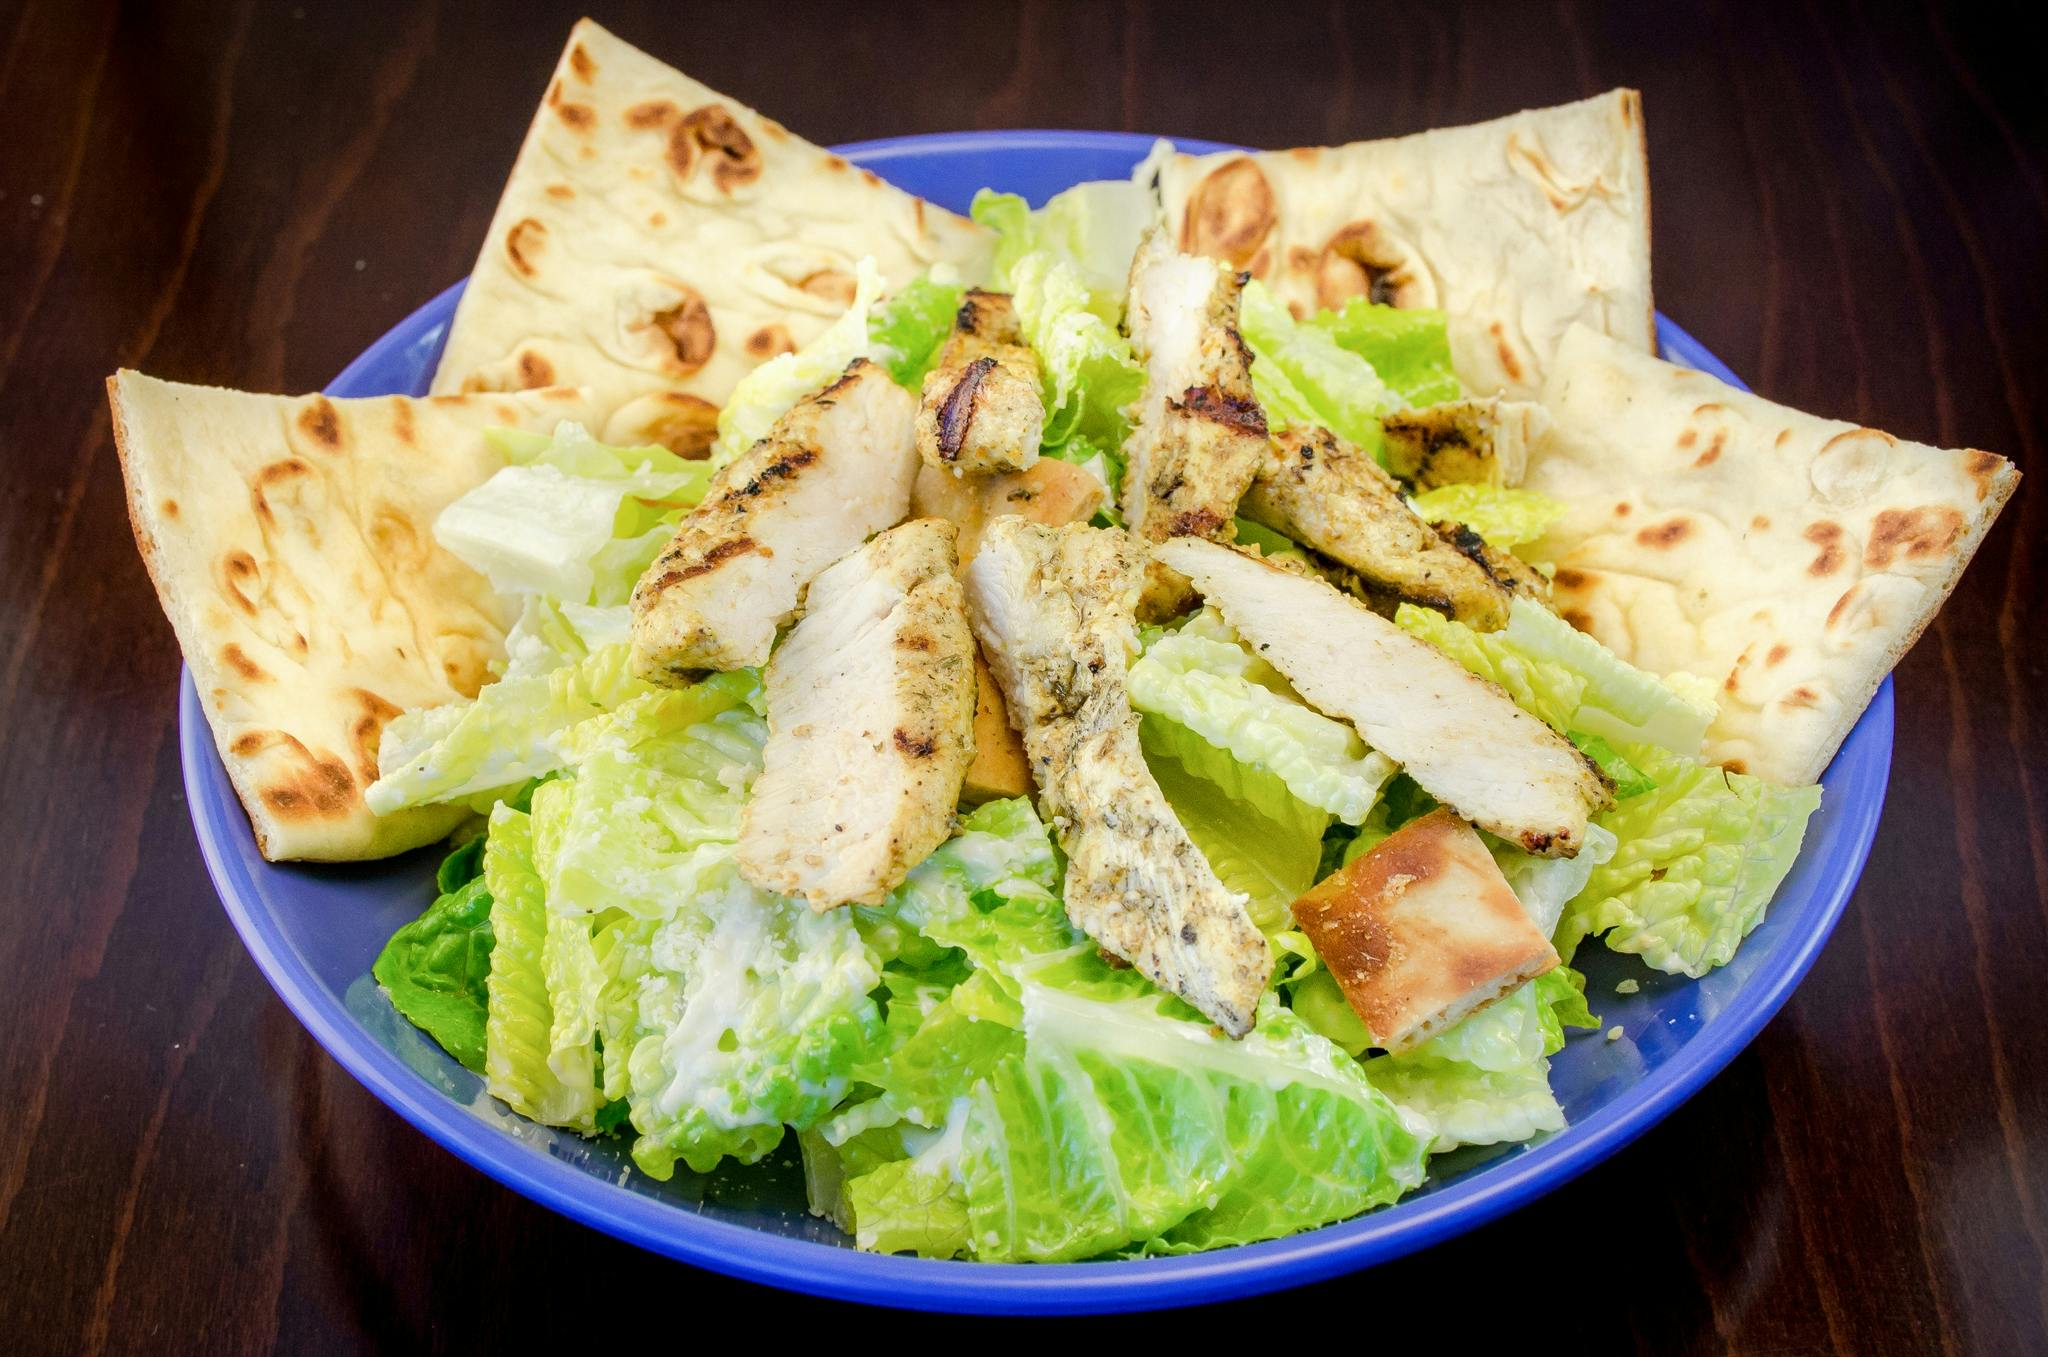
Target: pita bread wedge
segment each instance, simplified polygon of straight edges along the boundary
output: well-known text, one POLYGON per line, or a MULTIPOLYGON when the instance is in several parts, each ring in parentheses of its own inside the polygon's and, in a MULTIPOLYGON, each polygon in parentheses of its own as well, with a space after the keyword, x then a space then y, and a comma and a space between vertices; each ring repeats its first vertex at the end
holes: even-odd
POLYGON ((455 316, 432 390, 438 394, 570 384, 588 387, 606 417, 593 430, 608 442, 661 443, 686 456, 700 455, 712 441, 717 408, 749 369, 814 337, 850 305, 858 259, 872 255, 891 289, 944 261, 978 275, 991 240, 985 229, 915 198, 671 68, 586 20, 577 23, 525 140, 455 316))
POLYGON ((1161 164, 1159 184, 1167 219, 1182 249, 1215 255, 1265 281, 1299 316, 1361 296, 1397 306, 1442 308, 1449 314, 1449 336, 1456 374, 1475 395, 1533 398, 1559 339, 1570 324, 1580 322, 1647 352, 1652 346, 1649 199, 1643 116, 1638 92, 1620 89, 1593 98, 1473 125, 1339 147, 1173 157, 1161 164))
POLYGON ((544 432, 563 419, 589 419, 587 400, 574 390, 436 398, 287 398, 171 383, 123 370, 108 381, 114 427, 136 540, 192 672, 220 753, 266 858, 335 861, 387 856, 444 837, 465 812, 436 806, 378 818, 363 803, 362 792, 375 778, 382 726, 402 711, 474 695, 500 651, 507 620, 486 581, 434 543, 430 527, 442 508, 501 464, 482 436, 492 425, 544 432))
POLYGON ((1569 504, 1569 513, 1535 550, 1557 564, 1552 599, 1562 615, 1633 663, 1659 673, 1687 672, 1714 683, 1721 709, 1706 738, 1708 759, 1784 784, 1816 781, 1882 681, 1938 610, 2019 480, 2013 464, 1987 451, 1938 449, 1791 410, 1575 326, 1560 346, 1544 395, 1553 428, 1535 444, 1525 485, 1569 504))

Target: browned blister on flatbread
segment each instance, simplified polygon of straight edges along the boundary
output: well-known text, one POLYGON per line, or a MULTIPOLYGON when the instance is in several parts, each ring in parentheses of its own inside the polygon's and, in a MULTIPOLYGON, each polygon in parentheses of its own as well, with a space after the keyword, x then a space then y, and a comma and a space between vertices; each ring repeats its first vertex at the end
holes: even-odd
POLYGON ((1571 104, 1516 114, 1489 122, 1337 147, 1171 157, 1160 166, 1159 185, 1168 224, 1182 250, 1212 255, 1263 280, 1299 316, 1359 299, 1406 308, 1445 309, 1455 370, 1475 395, 1534 396, 1556 344, 1569 324, 1583 322, 1647 352, 1653 346, 1648 178, 1641 97, 1622 89, 1571 104))
POLYGON ((435 543, 431 527, 440 510, 500 465, 483 432, 494 425, 541 432, 590 414, 582 393, 560 389, 466 397, 287 398, 168 383, 125 370, 108 381, 115 429, 136 540, 190 668, 225 765, 267 859, 348 860, 386 856, 442 837, 461 819, 461 809, 432 807, 375 817, 361 795, 377 775, 377 749, 384 725, 402 711, 473 697, 500 651, 507 618, 485 580, 435 543))
POLYGON ((583 20, 574 29, 517 159, 458 310, 432 388, 437 393, 520 389, 563 382, 589 387, 602 417, 592 431, 614 444, 660 443, 688 457, 708 450, 717 408, 751 367, 813 339, 854 300, 856 263, 871 255, 892 289, 943 261, 976 275, 989 247, 985 229, 903 192, 583 20))
POLYGON ((1567 515, 1534 550, 1556 566, 1552 599, 1562 615, 1633 663, 1659 673, 1687 672, 1713 682, 1720 706, 1705 747, 1709 759, 1785 784, 1807 784, 1817 779, 1883 679, 1939 609, 2019 479, 2018 470, 2002 457, 1978 450, 1944 450, 1792 410, 1577 328, 1561 344, 1544 397, 1553 426, 1536 444, 1525 484, 1568 505, 1567 515))

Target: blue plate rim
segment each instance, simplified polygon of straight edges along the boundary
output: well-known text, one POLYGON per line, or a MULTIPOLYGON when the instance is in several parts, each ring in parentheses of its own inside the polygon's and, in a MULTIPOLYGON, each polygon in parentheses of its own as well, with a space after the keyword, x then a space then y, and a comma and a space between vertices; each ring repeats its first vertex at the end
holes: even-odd
MULTIPOLYGON (((880 1255, 780 1236, 695 1213, 608 1183, 483 1124, 372 1039, 323 987, 258 899, 248 860, 228 854, 229 842, 251 836, 233 796, 216 794, 225 777, 189 669, 180 680, 180 748, 184 788, 207 871, 239 936, 271 986, 329 1056, 414 1127, 496 1181, 570 1218, 651 1251, 743 1279, 833 1298, 960 1313, 1090 1313, 1151 1309, 1242 1297, 1307 1283, 1394 1259, 1485 1223, 1570 1181, 1631 1143, 1719 1073, 1781 1009, 1833 933, 1867 860, 1887 793, 1894 728, 1894 687, 1888 677, 1843 747, 1858 777, 1875 777, 1876 793, 1850 804, 1833 840, 1818 916, 1805 932, 1782 940, 1789 954, 1750 979, 1691 1039, 1615 1100, 1544 1141, 1411 1201, 1289 1238, 1184 1257, 1073 1264, 990 1264, 880 1255)), ((1025 129, 890 138, 835 147, 851 161, 873 167, 934 150, 1111 149, 1141 154, 1156 139, 1148 134, 1025 129)), ((344 387, 410 345, 433 320, 452 311, 460 281, 425 303, 351 362, 331 385, 344 387)), ((1668 356, 1740 386, 1739 378, 1687 333, 1659 313, 1657 338, 1668 356)), ((1223 144, 1175 137, 1176 145, 1193 150, 1235 149, 1223 144)))

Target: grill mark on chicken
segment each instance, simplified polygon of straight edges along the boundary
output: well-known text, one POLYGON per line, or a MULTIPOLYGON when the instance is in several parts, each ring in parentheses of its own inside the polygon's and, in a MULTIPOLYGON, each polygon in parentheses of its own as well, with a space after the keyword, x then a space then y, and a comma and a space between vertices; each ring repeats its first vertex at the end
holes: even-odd
POLYGON ((1177 407, 1248 436, 1265 437, 1269 428, 1262 410, 1255 401, 1246 397, 1230 395, 1212 386, 1189 387, 1177 407))
MULTIPOLYGON (((1250 353, 1237 329, 1240 292, 1247 275, 1230 272, 1214 260, 1178 252, 1162 233, 1154 231, 1143 240, 1133 260, 1127 325, 1135 354, 1145 366, 1146 388, 1133 409, 1132 429, 1123 446, 1128 468, 1122 506, 1131 534, 1148 545, 1179 535, 1226 536, 1238 502, 1250 484, 1266 444, 1267 426, 1250 381, 1250 353)), ((1140 614, 1153 621, 1181 611, 1192 598, 1186 582, 1155 562, 1148 562, 1140 614)))
POLYGON ((1038 460, 1044 417, 1037 358, 1026 345, 1009 295, 972 289, 956 311, 954 327, 924 383, 917 424, 918 448, 925 463, 936 468, 985 473, 1028 469, 1038 460))
POLYGON ((988 374, 997 367, 997 359, 985 355, 968 364, 939 409, 937 447, 948 462, 957 459, 973 419, 975 398, 988 374))

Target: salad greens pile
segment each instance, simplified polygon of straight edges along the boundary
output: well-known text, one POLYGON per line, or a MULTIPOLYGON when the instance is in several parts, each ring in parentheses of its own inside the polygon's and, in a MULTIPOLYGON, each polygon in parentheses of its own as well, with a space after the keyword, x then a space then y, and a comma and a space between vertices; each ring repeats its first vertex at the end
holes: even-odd
MULTIPOLYGON (((1565 1125, 1547 1070, 1570 1028, 1597 1027, 1578 974, 1560 967, 1398 1057, 1382 1055, 1289 913, 1295 898, 1433 804, 1349 726, 1314 711, 1211 610, 1147 632, 1127 678, 1150 768, 1194 842, 1282 958, 1251 1035, 1233 1042, 1072 928, 1061 905, 1062 857, 1028 800, 985 803, 881 905, 822 912, 747 885, 733 865, 739 818, 767 736, 758 674, 719 673, 677 690, 632 675, 625 603, 635 580, 721 466, 854 357, 869 356, 914 391, 948 331, 964 280, 926 276, 886 299, 870 264, 846 315, 811 344, 760 366, 733 393, 710 461, 600 444, 570 424, 549 439, 504 435, 505 469, 446 510, 435 535, 518 605, 502 676, 469 703, 406 714, 385 732, 374 808, 461 802, 483 820, 441 867, 434 903, 392 937, 373 970, 393 1004, 524 1117, 591 1135, 622 1135, 648 1175, 758 1161, 794 1132, 814 1204, 869 1249, 990 1260, 1061 1260, 1198 1250, 1303 1231, 1394 1200, 1424 1183, 1430 1156, 1462 1145, 1518 1142, 1565 1125)), ((1575 859, 1544 859, 1489 841, 1510 887, 1565 958, 1593 935, 1661 971, 1696 976, 1729 960, 1791 865, 1819 789, 1782 789, 1699 762, 1714 694, 1634 669, 1539 606, 1518 600, 1505 630, 1483 635, 1428 609, 1402 606, 1397 623, 1503 689, 1597 760, 1618 786, 1575 859)), ((1089 467, 1116 489, 1126 414, 1143 377, 1119 328, 1124 268, 1150 210, 1128 184, 1073 189, 1034 212, 1018 197, 983 192, 973 213, 1001 236, 991 285, 1009 290, 1043 368, 1046 454, 1089 467)), ((1385 414, 1458 396, 1441 314, 1365 304, 1298 319, 1254 283, 1241 310, 1257 388, 1273 425, 1312 421, 1373 449, 1385 414)), ((1533 541, 1560 507, 1519 490, 1458 485, 1420 497, 1425 516, 1456 517, 1504 548, 1533 541)), ((1263 549, 1315 562, 1286 538, 1257 530, 1263 549)))

